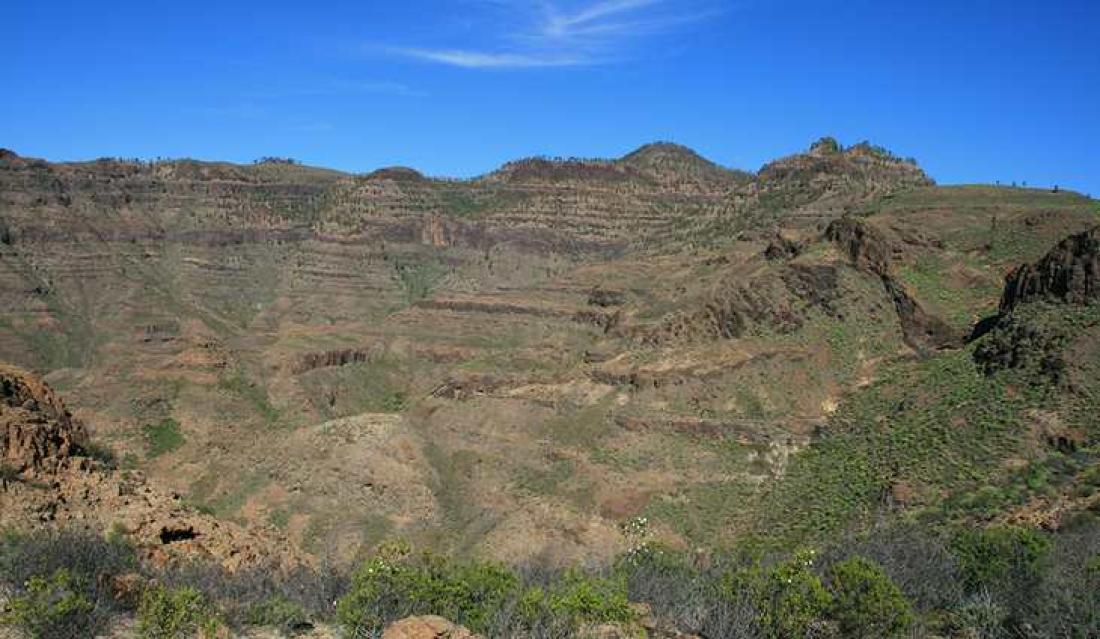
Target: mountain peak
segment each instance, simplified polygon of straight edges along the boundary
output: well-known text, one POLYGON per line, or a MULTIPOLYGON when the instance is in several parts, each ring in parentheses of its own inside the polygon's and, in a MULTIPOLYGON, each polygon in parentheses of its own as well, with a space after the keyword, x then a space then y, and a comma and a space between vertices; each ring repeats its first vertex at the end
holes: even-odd
POLYGON ((527 182, 536 182, 556 183, 590 180, 604 182, 620 182, 630 180, 630 175, 607 160, 600 159, 549 157, 536 156, 508 162, 486 177, 491 180, 516 183, 527 182))
POLYGON ((662 184, 682 183, 686 181, 704 183, 720 183, 735 185, 750 179, 749 174, 739 171, 725 168, 707 159, 689 147, 670 142, 654 142, 642 146, 619 159, 616 163, 625 166, 662 184))
POLYGON ((659 166, 704 166, 717 168, 721 167, 702 156, 694 150, 686 146, 670 142, 659 141, 643 145, 619 159, 618 162, 638 169, 653 168, 659 166))
POLYGON ((838 156, 857 157, 869 157, 889 161, 915 165, 916 161, 911 158, 902 158, 886 148, 873 144, 865 140, 845 148, 835 137, 825 136, 811 144, 808 151, 804 155, 816 158, 825 158, 838 156))
POLYGON ((655 141, 641 146, 622 157, 624 161, 662 157, 676 157, 696 159, 707 161, 695 151, 689 147, 677 143, 665 141, 655 141))
POLYGON ((415 169, 404 166, 391 166, 378 169, 367 174, 367 179, 390 180, 397 182, 421 182, 427 179, 422 173, 415 169))
POLYGON ((843 152, 843 148, 835 138, 828 136, 821 138, 812 144, 809 149, 809 154, 815 156, 822 156, 835 154, 843 152))
POLYGON ((864 142, 846 148, 833 137, 823 137, 812 144, 807 151, 778 159, 763 166, 756 175, 759 193, 772 209, 794 210, 809 206, 815 215, 825 212, 836 213, 851 205, 885 195, 914 188, 935 185, 932 179, 912 160, 902 158, 883 148, 864 142))

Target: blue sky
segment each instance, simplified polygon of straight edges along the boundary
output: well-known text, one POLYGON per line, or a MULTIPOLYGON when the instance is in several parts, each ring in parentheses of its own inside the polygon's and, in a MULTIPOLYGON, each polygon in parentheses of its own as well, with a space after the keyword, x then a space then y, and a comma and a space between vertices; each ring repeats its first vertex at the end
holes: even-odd
POLYGON ((158 0, 68 3, 45 0, 4 0, 0 5, 5 44, 0 61, 0 146, 47 159, 181 156, 248 161, 263 155, 291 156, 310 163, 360 172, 399 163, 436 175, 469 176, 490 170, 505 160, 532 155, 618 156, 652 139, 678 141, 725 165, 754 170, 768 160, 803 149, 826 133, 848 144, 867 139, 917 159, 940 183, 1015 181, 1072 188, 1100 195, 1100 3, 1095 0, 1030 2, 962 0, 917 2, 854 0, 360 0, 353 2, 206 1, 162 2, 158 0))

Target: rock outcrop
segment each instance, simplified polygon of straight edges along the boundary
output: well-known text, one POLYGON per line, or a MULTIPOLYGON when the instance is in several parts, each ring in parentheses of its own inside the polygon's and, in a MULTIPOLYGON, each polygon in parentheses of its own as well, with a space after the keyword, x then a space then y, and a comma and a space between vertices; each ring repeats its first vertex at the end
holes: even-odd
POLYGON ((1085 304, 1100 301, 1100 226, 1092 230, 1069 237, 1058 244, 1037 263, 1021 265, 1008 276, 1000 307, 1003 315, 1020 304, 1039 299, 1077 304, 1085 304))
POLYGON ((34 374, 0 363, 0 462, 16 471, 15 478, 5 474, 4 489, 0 493, 0 529, 83 528, 102 533, 110 530, 128 537, 144 557, 160 564, 181 559, 208 559, 231 569, 263 564, 294 566, 307 560, 275 531, 250 529, 219 520, 188 507, 178 495, 164 493, 149 485, 141 472, 116 470, 108 464, 88 457, 89 435, 81 422, 73 418, 58 395, 34 374))
POLYGON ((934 183, 915 162, 897 157, 884 149, 863 143, 844 149, 834 139, 826 138, 814 144, 809 151, 777 160, 766 165, 759 171, 755 185, 760 206, 774 210, 789 210, 798 215, 814 217, 843 211, 848 206, 889 194, 919 187, 930 186, 934 183))
POLYGON ((1019 266, 1007 276, 998 314, 986 320, 975 333, 975 338, 986 336, 974 353, 974 361, 986 375, 1007 369, 1033 368, 1044 378, 1056 384, 1067 382, 1073 358, 1067 356, 1066 351, 1074 340, 1074 332, 1054 323, 1037 321, 1025 314, 1013 312, 1022 305, 1040 301, 1065 304, 1087 305, 1100 301, 1100 226, 1063 240, 1036 262, 1019 266))
POLYGON ((30 470, 40 471, 55 468, 61 460, 80 451, 88 442, 88 434, 82 423, 73 418, 57 395, 38 378, 20 369, 0 364, 0 462, 20 472, 30 470))

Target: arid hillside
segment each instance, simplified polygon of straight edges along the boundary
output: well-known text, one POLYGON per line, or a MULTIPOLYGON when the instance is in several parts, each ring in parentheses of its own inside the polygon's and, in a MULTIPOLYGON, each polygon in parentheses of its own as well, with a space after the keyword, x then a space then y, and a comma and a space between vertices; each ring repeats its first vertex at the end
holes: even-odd
MULTIPOLYGON (((1004 330, 1003 279, 1020 264, 1038 262, 1032 271, 1015 271, 1013 300, 1062 290, 1047 252, 1066 236, 1098 225, 1100 205, 1075 193, 982 186, 937 187, 915 163, 865 143, 846 148, 827 139, 751 173, 722 168, 680 146, 654 143, 616 160, 526 158, 470 181, 433 179, 401 166, 358 176, 273 161, 247 166, 192 161, 52 163, 0 151, 0 358, 43 375, 124 471, 141 471, 158 490, 179 495, 186 506, 251 527, 269 528, 315 555, 348 561, 385 539, 400 536, 443 550, 520 561, 546 555, 562 562, 608 558, 623 550, 622 521, 645 514, 658 538, 673 546, 718 545, 762 533, 760 513, 802 513, 817 480, 802 450, 827 438, 859 398, 933 362, 968 358, 974 335, 1004 330)), ((927 478, 898 471, 898 490, 913 504, 929 503, 933 491, 967 491, 983 474, 927 478)), ((814 534, 864 511, 868 499, 803 526, 770 523, 784 535, 814 534)), ((1004 463, 1026 448, 998 447, 982 464, 1004 463)))

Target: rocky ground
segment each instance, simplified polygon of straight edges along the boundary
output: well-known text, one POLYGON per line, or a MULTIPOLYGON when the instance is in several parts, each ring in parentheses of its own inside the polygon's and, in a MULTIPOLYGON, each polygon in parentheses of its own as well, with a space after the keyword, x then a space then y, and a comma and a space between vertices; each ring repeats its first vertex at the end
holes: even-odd
POLYGON ((89 531, 121 536, 137 544, 144 559, 160 565, 177 560, 212 560, 231 570, 273 561, 290 565, 304 561, 304 557, 291 547, 277 530, 250 530, 201 513, 183 503, 179 495, 162 493, 149 485, 141 471, 120 471, 95 458, 97 450, 80 421, 73 418, 57 395, 35 375, 0 364, 0 440, 4 473, 0 501, 0 528, 10 531, 39 531, 45 528, 89 531))

